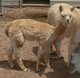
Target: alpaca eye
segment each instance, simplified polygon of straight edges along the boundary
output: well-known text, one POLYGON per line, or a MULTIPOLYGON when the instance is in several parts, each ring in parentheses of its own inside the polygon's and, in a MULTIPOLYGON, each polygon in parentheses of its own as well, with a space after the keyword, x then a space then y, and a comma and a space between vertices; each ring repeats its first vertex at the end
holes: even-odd
POLYGON ((62 15, 63 18, 66 16, 62 15))
POLYGON ((72 17, 70 16, 69 16, 70 18, 72 17))

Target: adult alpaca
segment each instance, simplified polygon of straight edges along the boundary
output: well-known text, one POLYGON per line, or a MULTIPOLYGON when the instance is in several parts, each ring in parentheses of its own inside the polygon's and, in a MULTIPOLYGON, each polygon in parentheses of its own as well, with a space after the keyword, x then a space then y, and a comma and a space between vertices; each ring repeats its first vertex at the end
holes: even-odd
MULTIPOLYGON (((68 4, 60 3, 61 4, 56 4, 51 6, 48 13, 48 23, 51 25, 56 26, 60 26, 60 22, 63 22, 61 23, 65 25, 63 26, 70 26, 72 24, 73 16, 73 12, 75 8, 75 7, 72 6, 68 4)), ((58 38, 61 39, 60 41, 58 40, 61 45, 61 40, 63 39, 65 32, 64 30, 63 35, 62 35, 58 38)), ((65 31, 67 32, 66 35, 66 36, 70 35, 69 31, 65 31)), ((60 46, 59 45, 58 46, 56 42, 56 47, 58 47, 60 51, 60 46)), ((52 52, 53 49, 53 45, 52 43, 51 50, 52 52)), ((68 30, 70 29, 69 27, 68 30)))
POLYGON ((73 71, 70 73, 73 73, 77 71, 80 72, 80 69, 79 64, 80 66, 79 61, 80 63, 79 58, 79 54, 76 52, 75 51, 76 48, 80 46, 80 9, 74 7, 70 5, 61 3, 62 4, 57 4, 52 6, 49 11, 48 16, 48 23, 52 25, 57 25, 57 23, 59 27, 60 26, 59 23, 59 21, 63 21, 63 25, 64 24, 70 25, 68 26, 69 28, 65 30, 68 30, 64 33, 67 33, 64 35, 69 37, 70 35, 70 40, 68 48, 68 59, 67 64, 68 62, 68 68, 71 64, 72 63, 74 67, 73 68, 71 71, 73 71), (69 18, 67 19, 71 18, 69 23, 65 23, 68 21, 63 19, 65 16, 66 15, 68 16, 65 18, 69 18), (61 5, 63 8, 62 7, 61 12, 60 9, 61 5))

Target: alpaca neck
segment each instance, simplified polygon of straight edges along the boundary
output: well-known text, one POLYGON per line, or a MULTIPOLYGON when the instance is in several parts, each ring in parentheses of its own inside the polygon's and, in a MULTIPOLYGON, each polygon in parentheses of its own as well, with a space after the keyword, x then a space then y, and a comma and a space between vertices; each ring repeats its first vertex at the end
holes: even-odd
POLYGON ((67 26, 60 25, 56 27, 55 30, 56 35, 58 36, 62 35, 65 31, 67 26))

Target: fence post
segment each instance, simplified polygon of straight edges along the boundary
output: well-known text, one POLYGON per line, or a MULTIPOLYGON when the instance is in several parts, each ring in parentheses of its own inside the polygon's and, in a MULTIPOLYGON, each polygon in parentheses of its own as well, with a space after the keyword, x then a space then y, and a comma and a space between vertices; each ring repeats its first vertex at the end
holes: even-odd
POLYGON ((22 5, 22 0, 19 0, 19 6, 21 9, 22 5))
POLYGON ((3 0, 0 0, 0 15, 3 15, 3 0))

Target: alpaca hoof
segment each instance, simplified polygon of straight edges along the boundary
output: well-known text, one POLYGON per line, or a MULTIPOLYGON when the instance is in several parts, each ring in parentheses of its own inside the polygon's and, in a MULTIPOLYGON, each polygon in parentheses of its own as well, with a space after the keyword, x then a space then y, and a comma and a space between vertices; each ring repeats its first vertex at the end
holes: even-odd
POLYGON ((75 70, 74 70, 69 73, 73 74, 77 71, 75 70))
POLYGON ((45 67, 49 68, 52 66, 48 65, 45 67))
POLYGON ((14 67, 14 64, 9 66, 12 68, 14 67))
POLYGON ((24 69, 22 70, 24 71, 28 71, 28 69, 26 68, 24 69))
POLYGON ((36 69, 37 73, 38 72, 42 71, 40 69, 36 69))
POLYGON ((64 57, 63 56, 59 56, 59 59, 63 59, 64 57))

